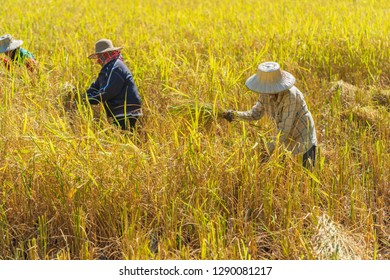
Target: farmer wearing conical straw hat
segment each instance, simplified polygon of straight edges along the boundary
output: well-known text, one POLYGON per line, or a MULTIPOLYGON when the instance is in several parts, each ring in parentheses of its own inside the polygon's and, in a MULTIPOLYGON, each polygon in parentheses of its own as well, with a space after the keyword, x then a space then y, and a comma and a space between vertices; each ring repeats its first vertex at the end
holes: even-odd
MULTIPOLYGON (((248 111, 228 111, 223 115, 228 121, 239 120, 251 121, 260 119, 266 113, 276 122, 279 133, 279 141, 284 144, 286 148, 294 154, 303 154, 303 166, 308 167, 310 162, 313 166, 315 162, 316 147, 317 143, 314 121, 311 114, 308 109, 302 93, 294 86, 295 80, 293 75, 285 71, 281 70, 279 64, 275 62, 264 62, 258 66, 257 73, 251 76, 246 82, 246 86, 252 91, 259 93, 259 98, 256 104, 248 111)), ((274 151, 277 138, 276 136, 267 145, 267 149, 270 154, 274 151)))
POLYGON ((21 47, 24 41, 20 40, 15 40, 9 33, 0 37, 0 53, 3 53, 7 56, 1 59, 7 68, 10 69, 13 63, 20 64, 24 64, 31 71, 35 71, 38 65, 34 56, 29 52, 21 47))
POLYGON ((108 117, 114 119, 114 124, 118 125, 124 130, 129 129, 134 130, 138 117, 142 116, 141 105, 141 99, 134 81, 132 74, 123 61, 122 56, 120 51, 123 47, 114 47, 112 41, 107 39, 101 39, 95 43, 95 53, 91 54, 88 58, 93 59, 97 59, 97 61, 102 67, 100 72, 96 80, 87 90, 87 101, 91 104, 103 103, 108 117))

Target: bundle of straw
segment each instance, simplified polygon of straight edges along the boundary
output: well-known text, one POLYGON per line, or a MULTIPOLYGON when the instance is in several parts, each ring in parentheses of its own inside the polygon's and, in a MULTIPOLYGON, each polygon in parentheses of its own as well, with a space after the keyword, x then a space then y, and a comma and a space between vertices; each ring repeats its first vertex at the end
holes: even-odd
POLYGON ((59 97, 59 101, 64 107, 66 112, 73 111, 75 108, 75 103, 77 98, 76 93, 77 95, 77 90, 75 86, 70 83, 67 82, 62 86, 61 91, 59 97))
MULTIPOLYGON (((358 93, 364 91, 358 87, 348 83, 341 80, 336 82, 330 84, 332 84, 331 90, 330 88, 329 93, 330 94, 338 93, 340 96, 340 101, 343 108, 349 108, 354 106, 357 104, 356 99, 356 97, 358 93)), ((360 94, 363 95, 364 97, 364 94, 360 94)))
POLYGON ((327 260, 331 259, 352 260, 358 260, 364 258, 364 242, 362 237, 358 238, 350 233, 346 232, 342 226, 337 224, 329 218, 330 217, 325 214, 319 217, 317 228, 317 232, 314 237, 313 235, 312 242, 315 254, 318 259, 327 260))
POLYGON ((374 92, 372 95, 372 100, 374 104, 378 106, 382 106, 386 107, 389 112, 390 110, 390 90, 381 90, 374 92))
POLYGON ((206 125, 211 123, 217 119, 223 117, 226 111, 218 106, 216 104, 187 99, 181 99, 175 104, 168 107, 168 109, 171 114, 184 116, 186 118, 193 120, 197 120, 201 123, 206 125))
POLYGON ((381 121, 382 117, 380 113, 375 107, 369 106, 359 107, 361 106, 357 106, 353 107, 343 111, 341 115, 343 118, 348 119, 352 117, 352 121, 357 123, 362 126, 370 126, 374 128, 376 128, 381 121))

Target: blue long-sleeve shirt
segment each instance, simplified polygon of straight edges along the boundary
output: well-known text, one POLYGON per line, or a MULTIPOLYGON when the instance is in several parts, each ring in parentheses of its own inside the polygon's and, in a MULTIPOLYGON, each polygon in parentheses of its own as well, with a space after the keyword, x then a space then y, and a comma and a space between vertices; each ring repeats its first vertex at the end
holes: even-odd
POLYGON ((141 106, 141 99, 136 86, 132 75, 130 71, 123 62, 121 59, 116 59, 103 66, 96 80, 87 90, 87 96, 90 104, 94 104, 103 103, 108 117, 112 117, 119 118, 127 116, 127 117, 132 116, 137 117, 142 115, 141 106))

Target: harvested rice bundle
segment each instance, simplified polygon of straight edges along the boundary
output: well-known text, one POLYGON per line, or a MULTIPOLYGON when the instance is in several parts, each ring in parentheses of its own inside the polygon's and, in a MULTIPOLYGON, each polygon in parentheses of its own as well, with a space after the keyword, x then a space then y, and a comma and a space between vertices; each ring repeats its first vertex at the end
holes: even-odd
POLYGON ((169 106, 168 109, 171 114, 180 115, 184 116, 190 119, 197 119, 205 125, 209 124, 218 118, 221 118, 227 112, 212 103, 208 103, 186 99, 188 100, 180 100, 177 104, 169 106))
POLYGON ((348 83, 341 80, 336 82, 332 83, 332 86, 330 90, 329 89, 329 94, 333 94, 337 92, 338 93, 340 97, 340 101, 343 108, 348 108, 354 106, 358 103, 363 103, 368 102, 368 94, 362 89, 358 87, 348 83), (363 99, 360 102, 359 101, 359 99, 363 99))
POLYGON ((312 243, 315 255, 317 259, 324 260, 336 259, 345 260, 359 260, 364 258, 364 238, 348 233, 342 226, 335 223, 325 214, 319 218, 317 228, 317 233, 312 239, 312 243))
POLYGON ((383 90, 378 90, 380 91, 375 91, 372 95, 372 99, 373 103, 377 106, 382 106, 386 107, 387 110, 390 111, 390 92, 388 89, 387 91, 383 90))
MULTIPOLYGON (((79 102, 81 97, 76 87, 70 83, 67 82, 62 86, 60 94, 58 98, 58 102, 64 107, 65 111, 66 112, 70 113, 74 113, 77 109, 77 102, 79 102)), ((105 114, 104 107, 101 103, 96 105, 92 105, 90 108, 92 113, 93 119, 106 119, 105 114)))
POLYGON ((345 119, 349 119, 354 122, 364 126, 371 126, 375 128, 382 119, 382 117, 378 110, 374 107, 370 106, 359 107, 361 106, 356 106, 343 111, 342 115, 345 119))
POLYGON ((70 83, 67 82, 62 86, 61 91, 59 97, 59 101, 64 107, 67 112, 71 111, 75 109, 75 103, 77 98, 76 93, 76 87, 70 83))

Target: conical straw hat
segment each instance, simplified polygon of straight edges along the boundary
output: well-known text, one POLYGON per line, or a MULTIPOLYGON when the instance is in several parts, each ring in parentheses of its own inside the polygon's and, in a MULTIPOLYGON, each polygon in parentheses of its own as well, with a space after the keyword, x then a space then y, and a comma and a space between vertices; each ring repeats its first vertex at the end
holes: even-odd
POLYGON ((7 34, 0 37, 0 53, 4 53, 8 51, 11 51, 18 48, 19 47, 23 44, 23 41, 21 40, 14 40, 10 34, 7 34))
POLYGON ((258 66, 257 73, 248 78, 245 84, 251 90, 258 93, 267 94, 275 94, 291 88, 295 84, 295 79, 293 75, 286 71, 282 71, 279 64, 275 62, 264 62, 258 66))

